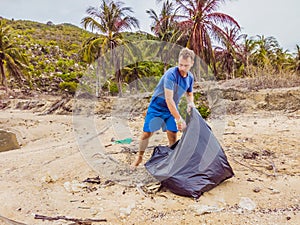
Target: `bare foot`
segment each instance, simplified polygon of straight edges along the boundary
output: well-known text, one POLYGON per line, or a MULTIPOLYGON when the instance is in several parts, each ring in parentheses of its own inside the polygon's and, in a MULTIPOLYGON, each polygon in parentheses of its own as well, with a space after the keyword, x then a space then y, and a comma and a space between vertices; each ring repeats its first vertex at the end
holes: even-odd
POLYGON ((142 162, 143 158, 143 156, 139 155, 138 155, 135 160, 131 165, 131 167, 130 165, 131 169, 136 169, 141 162, 142 162))

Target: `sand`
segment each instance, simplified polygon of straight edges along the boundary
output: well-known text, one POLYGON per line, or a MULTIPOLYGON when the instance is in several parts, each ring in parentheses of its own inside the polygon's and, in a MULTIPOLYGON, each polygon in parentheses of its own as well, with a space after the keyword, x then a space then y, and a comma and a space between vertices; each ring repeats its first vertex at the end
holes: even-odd
MULTIPOLYGON (((47 220, 35 219, 36 214, 51 217, 63 216, 75 219, 105 219, 107 222, 94 222, 86 224, 223 224, 300 224, 300 218, 300 128, 300 112, 270 111, 256 111, 249 113, 229 115, 222 121, 224 125, 220 131, 213 127, 235 173, 234 177, 226 181, 210 191, 205 193, 197 200, 176 195, 166 190, 155 191, 155 183, 151 183, 148 187, 114 181, 114 175, 107 174, 103 168, 94 170, 92 163, 85 160, 72 115, 43 115, 30 111, 8 109, 0 111, 0 129, 11 131, 16 134, 22 148, 0 153, 0 224, 10 224, 3 217, 25 224, 72 224, 72 221, 62 220, 47 220), (95 183, 83 182, 90 177, 95 183)), ((143 117, 129 118, 128 125, 131 132, 132 144, 114 144, 112 140, 125 138, 117 135, 120 131, 111 125, 110 117, 97 116, 93 119, 96 131, 103 132, 92 138, 100 140, 104 149, 110 152, 112 157, 127 165, 134 159, 143 117)), ((158 132, 152 139, 145 157, 144 162, 150 157, 152 147, 158 144, 167 144, 165 134, 158 132)), ((138 172, 129 176, 140 176, 138 172)), ((124 173, 124 177, 128 182, 128 177, 124 173)), ((214 124, 212 119, 207 123, 214 124)))

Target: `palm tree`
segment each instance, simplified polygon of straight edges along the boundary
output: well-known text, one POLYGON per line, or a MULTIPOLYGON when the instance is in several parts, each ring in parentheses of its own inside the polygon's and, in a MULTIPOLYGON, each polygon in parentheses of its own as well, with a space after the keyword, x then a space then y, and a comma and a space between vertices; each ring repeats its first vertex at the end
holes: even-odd
POLYGON ((124 3, 119 1, 103 0, 98 10, 96 7, 89 7, 86 12, 89 16, 83 18, 81 22, 86 30, 89 27, 92 31, 96 30, 101 34, 87 41, 85 45, 83 50, 83 54, 86 59, 90 63, 97 58, 98 60, 98 65, 102 66, 102 68, 105 68, 105 58, 99 56, 104 56, 108 52, 110 52, 110 56, 111 64, 113 64, 115 69, 115 75, 119 90, 119 94, 122 95, 122 78, 121 73, 122 61, 120 58, 120 51, 114 51, 115 48, 122 45, 126 47, 128 43, 124 39, 121 32, 125 31, 133 27, 138 29, 139 25, 138 20, 134 17, 129 15, 134 11, 129 7, 123 7, 124 3))
POLYGON ((221 65, 222 71, 226 71, 226 79, 233 78, 235 78, 235 69, 237 60, 242 58, 241 49, 241 45, 239 45, 241 39, 245 37, 245 34, 240 34, 240 30, 236 27, 232 28, 225 27, 225 32, 226 36, 224 36, 221 40, 221 46, 214 48, 216 59, 221 65))
POLYGON ((10 33, 10 29, 7 25, 6 27, 3 21, 4 20, 0 20, 0 67, 1 83, 5 88, 6 92, 8 91, 8 87, 7 80, 6 76, 10 76, 14 78, 19 82, 21 82, 25 81, 25 79, 22 73, 22 69, 24 68, 27 63, 27 61, 26 57, 22 52, 20 48, 14 43, 13 42, 12 34, 10 33))
POLYGON ((250 67, 252 64, 253 53, 256 47, 256 42, 252 39, 247 37, 249 36, 245 35, 243 44, 241 44, 240 53, 242 57, 241 59, 244 66, 244 71, 245 75, 250 75, 250 67))
POLYGON ((297 51, 295 56, 294 65, 294 70, 296 74, 300 75, 300 46, 298 45, 296 45, 296 49, 297 51))
POLYGON ((256 44, 256 48, 254 52, 253 53, 253 59, 254 65, 259 67, 260 69, 267 70, 271 69, 272 64, 271 63, 274 59, 276 55, 276 52, 279 48, 279 44, 275 38, 271 36, 270 37, 266 37, 263 35, 257 35, 255 40, 256 44))
POLYGON ((292 55, 287 51, 289 50, 283 50, 282 48, 278 48, 274 53, 274 57, 272 59, 272 63, 271 61, 272 66, 274 69, 276 74, 279 74, 283 72, 288 70, 289 65, 292 58, 292 55))
MULTIPOLYGON (((149 51, 148 55, 149 54, 153 54, 153 51, 157 55, 164 64, 164 71, 166 71, 170 63, 170 55, 172 52, 173 46, 169 43, 174 43, 174 46, 177 41, 177 37, 179 33, 178 29, 176 29, 177 23, 177 17, 174 4, 168 0, 163 3, 160 13, 158 14, 152 9, 146 10, 146 12, 152 20, 151 30, 156 36, 160 42, 153 43, 152 45, 148 47, 149 51)), ((156 1, 159 2, 161 1, 156 1)))
POLYGON ((230 16, 226 14, 216 11, 220 5, 220 4, 225 2, 225 0, 175 0, 178 7, 177 9, 180 16, 180 21, 178 22, 179 28, 186 39, 186 44, 189 48, 194 50, 195 54, 199 56, 207 65, 212 65, 214 73, 216 73, 215 61, 214 57, 213 48, 213 42, 221 40, 226 35, 223 29, 224 26, 228 26, 240 28, 238 23, 230 16))
POLYGON ((141 93, 145 91, 148 92, 153 91, 154 87, 156 86, 158 81, 160 77, 159 75, 163 73, 163 64, 159 62, 147 61, 139 61, 141 62, 136 62, 133 64, 126 66, 123 68, 124 80, 129 84, 130 92, 131 94, 133 90, 138 91, 140 91, 137 93, 141 93))
POLYGON ((146 10, 146 12, 153 21, 151 26, 151 30, 159 39, 159 40, 168 42, 172 41, 172 37, 173 37, 176 31, 175 27, 176 23, 176 14, 175 9, 173 3, 168 0, 163 3, 161 11, 159 15, 152 9, 146 10))

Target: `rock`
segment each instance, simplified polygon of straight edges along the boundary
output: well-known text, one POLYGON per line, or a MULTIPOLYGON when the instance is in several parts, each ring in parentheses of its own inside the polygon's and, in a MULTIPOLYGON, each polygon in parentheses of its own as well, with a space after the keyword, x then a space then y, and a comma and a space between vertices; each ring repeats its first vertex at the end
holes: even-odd
POLYGON ((195 205, 190 205, 192 206, 188 207, 194 211, 196 215, 200 215, 216 212, 222 211, 223 209, 224 208, 220 208, 217 206, 213 206, 203 205, 193 204, 195 205))
POLYGON ((126 208, 121 208, 119 209, 120 213, 120 217, 122 217, 129 216, 131 213, 133 208, 134 209, 136 207, 135 203, 133 203, 126 208))
POLYGON ((234 121, 228 121, 228 126, 236 127, 234 126, 236 126, 234 121))
POLYGON ((258 187, 255 187, 253 190, 253 192, 257 193, 261 191, 262 190, 258 187))
POLYGON ((268 170, 273 170, 273 165, 267 165, 265 168, 268 170))
POLYGON ((98 210, 94 209, 90 209, 90 213, 92 216, 96 216, 99 212, 98 210))
POLYGON ((20 145, 19 145, 15 134, 11 132, 2 130, 0 130, 0 152, 12 150, 21 148, 20 147, 20 145))
POLYGON ((58 180, 58 177, 56 175, 52 176, 48 174, 44 176, 41 178, 41 180, 42 182, 47 183, 53 183, 58 180))
POLYGON ((270 190, 271 190, 271 194, 279 194, 280 192, 280 191, 271 187, 267 188, 270 190))
POLYGON ((77 193, 81 191, 82 191, 82 189, 87 187, 88 186, 84 184, 79 182, 80 181, 74 180, 71 182, 65 182, 64 184, 64 188, 65 188, 67 192, 73 193, 77 193))
POLYGON ((239 204, 239 207, 246 210, 253 211, 256 207, 256 203, 251 200, 250 198, 246 197, 241 197, 239 204))

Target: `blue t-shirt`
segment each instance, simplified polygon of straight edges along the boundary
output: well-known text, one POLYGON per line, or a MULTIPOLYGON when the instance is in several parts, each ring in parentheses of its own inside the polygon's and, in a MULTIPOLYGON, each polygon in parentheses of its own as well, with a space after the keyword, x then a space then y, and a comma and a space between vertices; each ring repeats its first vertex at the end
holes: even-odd
POLYGON ((177 67, 172 67, 165 72, 165 73, 160 80, 154 92, 149 106, 149 110, 162 111, 168 112, 169 110, 167 106, 167 104, 165 100, 165 94, 164 89, 166 88, 172 90, 173 90, 173 99, 177 107, 179 103, 180 99, 184 93, 193 91, 193 87, 194 79, 193 75, 190 71, 185 78, 180 75, 178 67, 176 66, 177 67))

